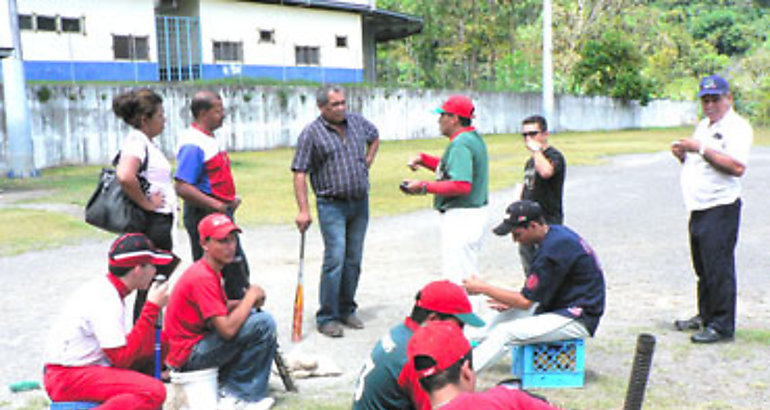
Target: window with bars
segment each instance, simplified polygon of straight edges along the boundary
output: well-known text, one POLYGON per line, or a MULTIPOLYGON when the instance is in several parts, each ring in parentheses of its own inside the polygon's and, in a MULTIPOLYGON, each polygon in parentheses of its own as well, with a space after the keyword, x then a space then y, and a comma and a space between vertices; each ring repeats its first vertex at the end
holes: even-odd
POLYGON ((295 46, 295 57, 296 65, 320 65, 320 47, 304 46, 295 46))
POLYGON ((36 16, 36 27, 37 31, 57 31, 57 18, 53 16, 36 16))
POLYGON ((338 48, 347 48, 348 46, 348 40, 347 36, 336 36, 335 41, 337 49, 338 48))
POLYGON ((260 30, 259 33, 259 42, 262 43, 275 43, 275 30, 260 30))
POLYGON ((113 50, 115 59, 134 60, 149 60, 149 49, 148 36, 118 35, 113 35, 113 50))
POLYGON ((19 14, 18 17, 19 29, 22 30, 34 30, 33 20, 33 16, 29 15, 19 14))
POLYGON ((18 14, 18 21, 20 30, 26 30, 50 32, 84 33, 84 17, 45 16, 30 14, 18 14))
POLYGON ((213 45, 214 61, 243 62, 243 46, 242 42, 220 41, 214 41, 213 45))
POLYGON ((83 32, 82 27, 82 23, 81 18, 60 17, 61 31, 71 33, 79 33, 83 32))

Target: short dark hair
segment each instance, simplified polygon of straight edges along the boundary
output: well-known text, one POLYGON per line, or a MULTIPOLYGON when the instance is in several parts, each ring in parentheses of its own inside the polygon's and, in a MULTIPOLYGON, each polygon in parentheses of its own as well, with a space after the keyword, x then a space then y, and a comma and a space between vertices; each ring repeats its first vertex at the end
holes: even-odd
POLYGON ((195 94, 191 102, 191 112, 194 119, 197 119, 201 112, 202 111, 212 109, 214 101, 221 100, 221 96, 217 93, 212 91, 203 91, 195 94))
POLYGON ((473 121, 469 118, 458 116, 459 121, 460 125, 464 127, 468 127, 471 126, 472 122, 473 121))
MULTIPOLYGON (((415 303, 413 307, 411 312, 410 317, 413 321, 419 324, 423 324, 428 317, 431 313, 436 314, 439 318, 439 320, 447 320, 455 316, 454 315, 435 311, 423 308, 419 306, 415 303)), ((419 301, 421 298, 421 291, 418 292, 415 297, 415 301, 419 301)))
POLYGON ((541 132, 547 132, 548 128, 546 119, 542 116, 538 115, 534 115, 527 117, 522 121, 522 125, 529 124, 537 124, 541 132))
MULTIPOLYGON (((134 269, 135 266, 133 267, 125 267, 109 266, 109 271, 113 276, 118 277, 123 277, 127 275, 130 271, 134 269)), ((140 265, 135 265, 137 266, 142 266, 140 265)))
POLYGON ((323 84, 316 92, 316 102, 319 107, 325 105, 329 102, 329 93, 333 91, 334 92, 344 92, 345 90, 341 85, 337 84, 323 84))
MULTIPOLYGON (((458 384, 460 379, 460 371, 466 360, 472 368, 472 350, 469 350, 463 357, 446 369, 440 372, 419 380, 421 386, 429 394, 450 384, 458 384)), ((429 368, 436 365, 435 360, 429 356, 421 355, 416 355, 413 360, 415 369, 419 371, 429 368)))

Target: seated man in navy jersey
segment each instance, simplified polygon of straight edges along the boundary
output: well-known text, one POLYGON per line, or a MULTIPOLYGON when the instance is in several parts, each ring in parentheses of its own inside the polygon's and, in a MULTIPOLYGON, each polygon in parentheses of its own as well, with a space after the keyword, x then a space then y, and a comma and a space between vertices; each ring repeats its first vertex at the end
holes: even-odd
POLYGON ((465 288, 471 294, 484 294, 492 300, 492 307, 500 312, 489 323, 483 334, 482 341, 473 351, 474 370, 481 371, 500 359, 512 346, 587 337, 594 335, 604 310, 605 300, 605 285, 602 270, 593 250, 579 235, 563 225, 548 225, 545 221, 541 207, 535 202, 528 200, 513 202, 506 210, 506 219, 492 231, 499 236, 511 234, 513 240, 523 245, 537 245, 538 249, 535 255, 524 286, 519 292, 491 285, 475 276, 464 281, 465 288))

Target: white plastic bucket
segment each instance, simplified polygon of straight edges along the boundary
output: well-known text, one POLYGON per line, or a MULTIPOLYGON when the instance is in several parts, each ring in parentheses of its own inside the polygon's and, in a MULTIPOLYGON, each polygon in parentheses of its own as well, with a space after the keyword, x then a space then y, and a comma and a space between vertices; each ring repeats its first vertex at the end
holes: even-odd
POLYGON ((187 399, 182 401, 181 409, 196 410, 211 410, 217 408, 218 390, 217 378, 218 372, 218 368, 212 368, 195 371, 180 372, 172 371, 170 373, 171 382, 176 386, 179 386, 187 399))

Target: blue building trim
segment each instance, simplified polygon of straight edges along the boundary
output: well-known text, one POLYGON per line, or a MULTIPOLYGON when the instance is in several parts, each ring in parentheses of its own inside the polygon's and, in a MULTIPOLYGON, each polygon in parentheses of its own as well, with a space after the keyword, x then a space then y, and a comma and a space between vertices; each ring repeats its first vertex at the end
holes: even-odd
POLYGON ((158 81, 159 77, 158 64, 153 62, 113 62, 53 61, 29 61, 24 61, 24 72, 27 80, 70 81, 158 81))
MULTIPOLYGON (((26 80, 59 81, 132 81, 155 82, 159 81, 159 64, 152 62, 93 62, 41 61, 24 61, 24 68, 26 80)), ((319 82, 352 83, 359 83, 363 81, 364 75, 364 69, 335 68, 312 66, 288 67, 257 65, 229 64, 203 64, 201 79, 218 79, 234 77, 267 78, 277 80, 303 80, 319 82)))
POLYGON ((303 80, 319 82, 352 83, 359 83, 363 81, 364 75, 364 69, 358 69, 336 68, 312 66, 288 67, 238 64, 203 64, 202 79, 217 79, 233 77, 266 78, 278 80, 303 80))

